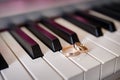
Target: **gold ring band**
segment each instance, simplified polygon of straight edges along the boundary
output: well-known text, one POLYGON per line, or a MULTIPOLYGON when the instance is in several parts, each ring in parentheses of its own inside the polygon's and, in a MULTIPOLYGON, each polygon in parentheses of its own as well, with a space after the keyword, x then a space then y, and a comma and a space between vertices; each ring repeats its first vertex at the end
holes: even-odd
POLYGON ((77 42, 73 45, 71 45, 64 48, 62 50, 63 55, 67 57, 72 57, 77 56, 82 53, 87 53, 88 51, 87 47, 86 47, 79 42, 77 42))

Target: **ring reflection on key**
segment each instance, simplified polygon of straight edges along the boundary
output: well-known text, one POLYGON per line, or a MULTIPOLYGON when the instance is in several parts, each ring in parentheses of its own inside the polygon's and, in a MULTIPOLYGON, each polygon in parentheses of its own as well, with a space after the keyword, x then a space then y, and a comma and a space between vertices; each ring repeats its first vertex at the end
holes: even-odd
POLYGON ((88 51, 87 47, 80 43, 81 42, 77 42, 73 45, 71 45, 64 48, 62 50, 63 55, 65 55, 67 57, 72 57, 80 55, 82 53, 87 53, 88 51))

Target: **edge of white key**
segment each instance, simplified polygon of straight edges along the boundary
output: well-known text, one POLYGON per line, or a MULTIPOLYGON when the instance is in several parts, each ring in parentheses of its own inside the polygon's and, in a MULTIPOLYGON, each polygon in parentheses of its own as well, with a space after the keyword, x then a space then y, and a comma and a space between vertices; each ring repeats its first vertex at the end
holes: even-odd
POLYGON ((61 78, 47 63, 41 58, 38 58, 33 60, 23 49, 15 40, 10 34, 11 33, 5 32, 4 31, 1 35, 6 42, 9 46, 14 52, 17 57, 28 71, 33 77, 35 80, 57 80, 55 79, 60 80, 64 80, 62 79, 61 78))
POLYGON ((1 72, 3 76, 5 79, 6 80, 19 80, 17 79, 26 80, 33 80, 33 79, 29 74, 24 68, 21 64, 13 54, 4 42, 0 37, 0 43, 1 41, 0 46, 1 46, 0 51, 3 56, 8 64, 9 66, 7 69, 3 70, 1 70, 1 72))
MULTIPOLYGON (((55 20, 55 21, 60 24, 72 30, 73 29, 75 30, 73 31, 76 31, 80 39, 81 39, 84 41, 86 39, 84 38, 89 38, 91 42, 93 39, 94 42, 93 43, 94 45, 97 40, 98 39, 88 33, 84 31, 72 24, 65 20, 61 18, 58 19, 55 20), (74 28, 72 27, 76 27, 74 28), (80 31, 80 35, 79 33, 80 31), (66 25, 65 26, 65 24, 66 24, 66 25), (82 38, 83 38, 84 39, 82 39, 82 38), (95 39, 95 40, 94 41, 94 39, 95 39)), ((114 54, 117 56, 119 56, 119 54, 114 54)), ((98 46, 98 45, 97 44, 97 46, 98 46)), ((110 50, 109 49, 109 51, 110 51, 110 50)), ((117 52, 117 51, 116 50, 116 52, 117 52)))
POLYGON ((3 80, 3 78, 1 74, 1 71, 0 73, 0 80, 3 80))
MULTIPOLYGON (((85 54, 82 54, 86 56, 79 55, 82 57, 74 57, 74 59, 72 58, 68 58, 71 60, 84 70, 85 71, 85 75, 89 75, 90 76, 86 76, 85 79, 88 80, 90 79, 93 80, 99 79, 99 73, 100 63, 94 59, 90 56, 85 54), (89 73, 96 73, 96 77, 90 77, 93 75, 89 73), (86 62, 88 62, 94 65, 92 65, 92 66, 88 64, 87 65, 89 66, 85 66, 86 62), (79 60, 82 58, 83 56, 84 61, 83 59, 84 63, 84 64, 79 63, 83 61, 79 60), (78 61, 77 62, 77 60, 78 60, 78 61), (91 61, 92 60, 94 61, 91 61), (78 64, 79 64, 80 65, 78 65, 78 64)), ((71 45, 64 40, 58 36, 57 36, 59 39, 63 47, 65 47, 67 44, 68 46, 71 45)), ((49 30, 48 30, 48 31, 52 32, 49 30)), ((53 34, 55 35, 54 32, 53 34)), ((62 53, 62 52, 61 51, 61 53, 62 53)))
POLYGON ((89 50, 88 54, 90 55, 100 62, 101 62, 101 79, 105 78, 105 77, 110 75, 113 74, 114 74, 116 61, 116 56, 104 49, 96 45, 88 40, 87 40, 83 42, 82 43, 86 46, 87 46, 89 50))
POLYGON ((83 73, 82 69, 79 68, 68 59, 61 54, 60 52, 56 52, 54 53, 48 48, 37 38, 27 29, 24 27, 20 28, 26 33, 39 44, 40 47, 41 45, 41 49, 44 53, 44 57, 43 57, 49 64, 50 65, 62 76, 65 80, 83 80, 83 73))

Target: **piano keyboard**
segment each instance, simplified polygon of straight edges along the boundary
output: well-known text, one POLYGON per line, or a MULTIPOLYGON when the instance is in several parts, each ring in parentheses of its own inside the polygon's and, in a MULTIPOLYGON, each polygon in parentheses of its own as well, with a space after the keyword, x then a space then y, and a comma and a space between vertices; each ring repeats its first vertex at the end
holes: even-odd
POLYGON ((43 16, 34 20, 28 20, 28 19, 24 22, 20 24, 13 23, 11 22, 5 29, 1 29, 0 32, 0 67, 0 80, 119 80, 120 78, 120 27, 119 29, 120 14, 119 16, 120 11, 119 6, 120 8, 120 3, 108 3, 110 4, 106 4, 98 6, 93 6, 93 7, 83 11, 84 10, 76 10, 70 13, 65 12, 60 15, 52 17, 49 17, 43 16))

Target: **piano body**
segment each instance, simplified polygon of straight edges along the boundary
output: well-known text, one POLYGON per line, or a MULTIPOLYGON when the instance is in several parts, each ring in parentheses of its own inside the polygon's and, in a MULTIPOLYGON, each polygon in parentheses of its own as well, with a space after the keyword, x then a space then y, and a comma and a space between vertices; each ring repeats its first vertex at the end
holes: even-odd
POLYGON ((120 78, 120 21, 120 8, 119 10, 120 4, 119 0, 61 0, 6 0, 1 0, 0 3, 0 80, 119 80, 120 78))

